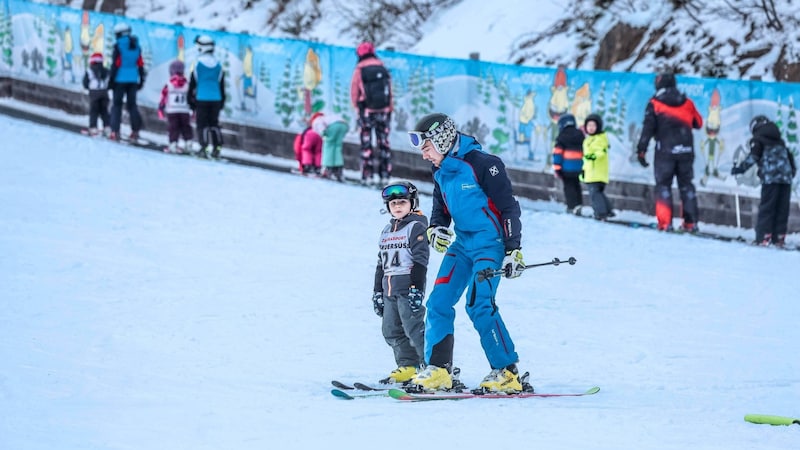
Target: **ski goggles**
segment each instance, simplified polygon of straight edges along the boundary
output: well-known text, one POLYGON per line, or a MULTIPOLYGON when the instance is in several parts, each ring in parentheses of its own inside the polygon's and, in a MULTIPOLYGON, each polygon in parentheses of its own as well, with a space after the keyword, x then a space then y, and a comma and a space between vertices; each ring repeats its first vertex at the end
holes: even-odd
POLYGON ((431 139, 427 132, 409 131, 408 133, 410 142, 412 146, 417 149, 422 149, 425 140, 431 139))
POLYGON ((390 185, 384 188, 382 192, 382 199, 386 202, 395 199, 408 199, 411 197, 410 192, 407 186, 403 185, 395 184, 397 185, 390 185))

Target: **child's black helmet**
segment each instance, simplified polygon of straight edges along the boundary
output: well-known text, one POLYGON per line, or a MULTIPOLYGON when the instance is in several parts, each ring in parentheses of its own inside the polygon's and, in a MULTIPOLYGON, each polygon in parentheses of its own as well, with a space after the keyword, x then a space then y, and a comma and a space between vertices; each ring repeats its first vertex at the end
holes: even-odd
POLYGON ((770 121, 766 116, 762 115, 757 115, 751 119, 750 126, 750 130, 752 134, 757 128, 758 128, 770 122, 770 121))
POLYGON ((557 124, 559 132, 565 128, 569 126, 576 127, 576 120, 573 114, 565 114, 558 118, 557 124))
POLYGON ((397 199, 406 199, 410 201, 412 211, 419 209, 419 200, 418 189, 411 183, 407 181, 401 181, 387 185, 382 191, 382 198, 388 210, 389 207, 389 201, 397 199))

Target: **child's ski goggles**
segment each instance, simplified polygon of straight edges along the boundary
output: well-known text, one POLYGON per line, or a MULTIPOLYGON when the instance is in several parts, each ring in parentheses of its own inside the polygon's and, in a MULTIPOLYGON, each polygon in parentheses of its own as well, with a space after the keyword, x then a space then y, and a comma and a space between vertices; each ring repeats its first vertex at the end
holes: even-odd
POLYGON ((411 195, 408 187, 404 185, 397 184, 395 185, 390 185, 384 188, 382 192, 382 197, 385 202, 395 199, 409 199, 411 195))

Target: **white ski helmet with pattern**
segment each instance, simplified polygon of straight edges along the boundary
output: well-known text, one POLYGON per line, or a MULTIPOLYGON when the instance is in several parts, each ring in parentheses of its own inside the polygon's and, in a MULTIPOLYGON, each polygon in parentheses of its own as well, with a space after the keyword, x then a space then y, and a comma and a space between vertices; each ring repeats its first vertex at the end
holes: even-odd
POLYGON ((437 152, 444 155, 448 153, 453 147, 456 141, 458 133, 456 125, 452 119, 446 115, 441 113, 433 113, 424 117, 415 125, 414 130, 409 132, 409 136, 412 146, 421 150, 425 140, 431 140, 437 152))

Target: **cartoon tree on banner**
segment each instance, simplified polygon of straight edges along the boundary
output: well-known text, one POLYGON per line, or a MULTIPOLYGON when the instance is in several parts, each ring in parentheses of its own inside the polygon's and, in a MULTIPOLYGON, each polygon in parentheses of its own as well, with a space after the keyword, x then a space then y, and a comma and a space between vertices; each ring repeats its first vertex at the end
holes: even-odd
POLYGON ((291 88, 291 60, 287 60, 283 74, 283 80, 279 83, 276 94, 275 103, 275 113, 281 118, 281 122, 284 127, 288 127, 291 122, 293 107, 291 100, 292 95, 291 88))
POLYGON ((422 66, 418 66, 414 73, 409 80, 409 89, 411 92, 411 114, 415 117, 420 117, 426 114, 432 107, 430 105, 431 99, 426 97, 426 93, 429 89, 426 85, 426 73, 422 66))
POLYGON ((226 94, 227 99, 224 99, 224 105, 223 112, 226 117, 230 117, 232 113, 232 110, 229 105, 231 102, 231 95, 232 89, 230 85, 231 80, 230 67, 230 52, 223 49, 224 55, 222 66, 224 78, 224 87, 226 94))
POLYGON ((331 110, 333 113, 341 115, 344 120, 349 124, 350 114, 350 109, 349 105, 350 99, 344 84, 340 76, 336 73, 333 85, 333 102, 331 106, 331 110))
POLYGON ((491 104, 492 97, 494 93, 492 88, 495 84, 494 77, 491 72, 488 72, 485 78, 484 82, 485 82, 483 90, 483 103, 487 106, 491 104))
POLYGON ((495 97, 497 101, 497 107, 498 115, 496 121, 497 125, 492 131, 492 136, 496 142, 488 147, 492 154, 500 154, 505 148, 510 139, 509 126, 510 128, 510 122, 508 118, 510 95, 510 91, 507 84, 506 77, 494 85, 495 97))
POLYGON ((786 129, 785 133, 786 137, 786 142, 792 152, 795 153, 798 140, 798 126, 797 122, 796 113, 793 102, 793 97, 790 97, 788 108, 789 108, 786 129))
POLYGON ((111 61, 112 59, 114 47, 116 42, 115 37, 112 30, 112 27, 106 27, 106 30, 104 38, 105 42, 103 49, 104 51, 104 61, 111 61))
POLYGON ((615 85, 610 102, 608 110, 606 112, 606 116, 604 119, 605 124, 604 127, 607 132, 620 136, 622 135, 622 126, 623 124, 620 120, 620 84, 618 81, 615 85))
POLYGON ((777 106, 775 123, 778 128, 782 130, 783 128, 783 113, 782 108, 781 99, 779 96, 776 101, 777 106))
POLYGON ((295 100, 295 107, 294 109, 298 116, 301 118, 305 117, 304 105, 302 92, 303 86, 302 79, 303 81, 303 68, 299 65, 295 70, 292 79, 291 85, 295 100))
POLYGON ((597 98, 593 101, 594 111, 598 115, 605 120, 606 112, 606 108, 605 93, 606 85, 605 81, 603 81, 598 92, 597 98))
POLYGON ((433 65, 426 70, 426 75, 423 79, 421 90, 422 102, 421 100, 420 106, 422 110, 422 114, 426 115, 432 112, 434 105, 433 101, 435 88, 435 73, 433 65))
POLYGON ((48 28, 48 35, 46 40, 47 44, 45 63, 46 67, 46 73, 49 78, 55 78, 58 66, 57 50, 58 40, 58 28, 54 21, 48 28))
POLYGON ((266 66, 263 62, 259 66, 259 73, 258 78, 261 83, 267 90, 271 90, 271 81, 269 72, 266 66))
POLYGON ((13 38, 11 17, 5 7, 1 7, 0 10, 0 48, 2 60, 9 68, 13 66, 13 38))
POLYGON ((611 134, 615 134, 616 135, 621 136, 623 127, 627 114, 627 102, 623 100, 620 103, 620 108, 618 122, 617 120, 618 125, 617 130, 612 130, 611 134), (616 133, 618 129, 619 133, 616 133))
POLYGON ((152 51, 148 48, 144 48, 144 46, 141 46, 142 52, 142 58, 143 60, 145 73, 147 74, 151 73, 151 71, 153 64, 153 58, 152 51))

